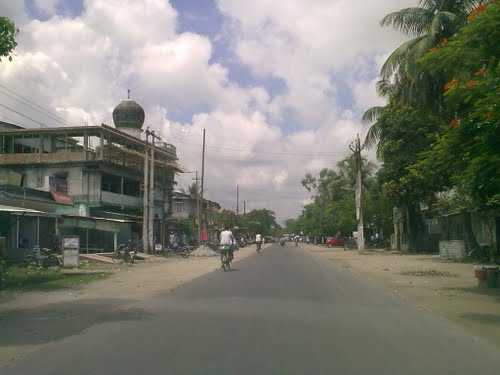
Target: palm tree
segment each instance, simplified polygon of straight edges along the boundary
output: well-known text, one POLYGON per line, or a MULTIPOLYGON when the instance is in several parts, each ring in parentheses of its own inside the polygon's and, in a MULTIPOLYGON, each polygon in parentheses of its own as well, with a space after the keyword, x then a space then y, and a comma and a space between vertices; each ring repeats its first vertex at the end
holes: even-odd
MULTIPOLYGON (((405 8, 387 15, 381 20, 381 26, 390 26, 404 33, 412 38, 401 45, 391 54, 383 65, 380 74, 381 78, 377 85, 377 92, 391 101, 406 105, 420 105, 434 107, 439 106, 439 95, 442 85, 440 77, 433 77, 419 72, 417 63, 420 58, 431 49, 446 41, 466 24, 468 15, 476 7, 490 0, 420 0, 418 7, 405 8)), ((377 125, 377 119, 383 111, 385 107, 374 107, 367 110, 363 116, 363 121, 373 123, 365 138, 365 145, 369 147, 374 145, 380 138, 380 129, 377 125)))

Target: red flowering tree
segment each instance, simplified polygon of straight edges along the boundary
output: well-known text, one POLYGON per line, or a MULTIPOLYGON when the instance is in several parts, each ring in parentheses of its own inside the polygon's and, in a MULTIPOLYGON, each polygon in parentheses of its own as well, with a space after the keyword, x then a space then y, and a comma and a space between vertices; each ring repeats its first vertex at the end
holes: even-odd
POLYGON ((422 68, 430 72, 437 72, 448 77, 448 83, 443 87, 445 110, 450 126, 448 130, 441 135, 434 146, 412 169, 414 177, 427 178, 434 175, 441 184, 459 189, 470 198, 470 204, 474 206, 500 207, 500 19, 500 1, 494 1, 487 5, 482 5, 471 12, 468 23, 447 45, 428 53, 421 63, 422 68))

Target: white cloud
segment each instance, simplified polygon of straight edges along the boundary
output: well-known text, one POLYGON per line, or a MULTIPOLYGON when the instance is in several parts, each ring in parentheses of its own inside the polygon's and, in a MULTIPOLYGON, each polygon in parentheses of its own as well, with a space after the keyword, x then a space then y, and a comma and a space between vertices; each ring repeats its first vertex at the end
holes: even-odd
MULTIPOLYGON (((275 100, 277 110, 292 109, 299 117, 303 126, 315 127, 330 122, 339 115, 338 91, 334 80, 344 78, 346 71, 362 70, 366 65, 371 65, 373 61, 363 61, 363 56, 371 56, 385 52, 401 39, 400 35, 380 27, 378 21, 389 11, 409 5, 414 5, 415 0, 313 0, 309 1, 291 0, 284 2, 275 2, 264 0, 257 0, 250 2, 234 0, 218 0, 220 10, 234 21, 236 30, 234 42, 236 52, 242 63, 246 64, 257 74, 276 77, 284 80, 287 86, 287 92, 275 100)), ((369 83, 374 77, 368 77, 369 83)))

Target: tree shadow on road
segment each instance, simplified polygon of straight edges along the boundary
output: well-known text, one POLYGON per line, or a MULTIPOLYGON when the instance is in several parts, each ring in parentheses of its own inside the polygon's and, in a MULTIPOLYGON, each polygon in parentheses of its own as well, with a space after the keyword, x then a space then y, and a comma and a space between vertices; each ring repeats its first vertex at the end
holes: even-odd
POLYGON ((13 310, 5 312, 0 312, 0 347, 15 345, 36 345, 62 339, 66 337, 79 334, 92 326, 108 322, 137 321, 151 318, 153 314, 138 308, 120 308, 126 303, 130 303, 130 300, 112 299, 114 300, 83 300, 71 302, 63 302, 51 304, 41 307, 24 310, 13 310))

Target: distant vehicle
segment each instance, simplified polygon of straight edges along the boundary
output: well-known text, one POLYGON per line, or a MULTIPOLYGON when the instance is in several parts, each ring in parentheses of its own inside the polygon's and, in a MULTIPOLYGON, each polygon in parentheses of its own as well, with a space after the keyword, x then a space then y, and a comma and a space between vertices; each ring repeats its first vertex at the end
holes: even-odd
POLYGON ((345 242, 343 238, 338 238, 332 237, 326 241, 326 245, 329 247, 344 247, 345 242))

